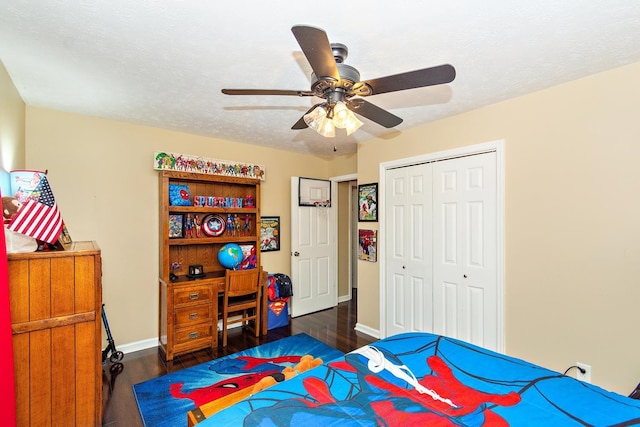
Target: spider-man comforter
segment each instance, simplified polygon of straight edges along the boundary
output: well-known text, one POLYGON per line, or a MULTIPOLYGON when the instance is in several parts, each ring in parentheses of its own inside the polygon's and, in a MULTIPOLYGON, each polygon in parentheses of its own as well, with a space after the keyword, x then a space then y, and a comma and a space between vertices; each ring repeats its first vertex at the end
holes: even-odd
POLYGON ((310 426, 464 426, 624 426, 640 424, 640 401, 616 394, 518 359, 492 352, 461 341, 425 333, 409 333, 383 339, 263 391, 205 420, 197 427, 218 426, 310 426))

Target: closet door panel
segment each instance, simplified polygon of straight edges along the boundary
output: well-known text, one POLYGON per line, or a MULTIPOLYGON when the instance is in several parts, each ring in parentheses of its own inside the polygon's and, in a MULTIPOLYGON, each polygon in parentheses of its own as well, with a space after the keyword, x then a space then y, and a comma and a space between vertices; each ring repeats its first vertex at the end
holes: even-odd
POLYGON ((385 181, 389 190, 385 210, 389 231, 385 238, 389 248, 385 261, 387 268, 385 302, 386 335, 412 331, 431 331, 433 326, 432 308, 432 277, 431 266, 432 262, 431 225, 431 165, 427 164, 408 168, 400 168, 387 171, 385 181))

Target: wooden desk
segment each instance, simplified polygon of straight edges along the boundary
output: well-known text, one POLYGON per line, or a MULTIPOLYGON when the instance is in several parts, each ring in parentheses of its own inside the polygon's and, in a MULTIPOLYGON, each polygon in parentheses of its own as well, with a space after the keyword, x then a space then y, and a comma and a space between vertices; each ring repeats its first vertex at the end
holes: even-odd
MULTIPOLYGON (((159 345, 164 354, 167 361, 173 360, 174 356, 187 353, 205 348, 215 348, 218 344, 218 297, 224 294, 225 288, 225 282, 224 271, 206 273, 203 277, 193 280, 183 276, 172 282, 159 281, 160 290, 159 311, 161 315, 159 321, 159 345)), ((268 326, 267 299, 268 274, 264 269, 260 279, 261 289, 261 335, 266 335, 268 326)))

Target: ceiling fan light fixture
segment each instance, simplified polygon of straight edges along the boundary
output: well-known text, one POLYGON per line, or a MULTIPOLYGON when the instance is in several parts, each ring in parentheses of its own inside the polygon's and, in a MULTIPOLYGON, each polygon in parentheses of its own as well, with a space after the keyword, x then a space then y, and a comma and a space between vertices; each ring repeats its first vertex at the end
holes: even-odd
POLYGON ((330 118, 327 118, 328 111, 323 105, 319 105, 310 112, 304 115, 303 118, 308 127, 314 130, 321 135, 327 137, 335 137, 335 128, 333 122, 330 118))
POLYGON ((347 122, 350 118, 349 117, 349 113, 353 114, 347 108, 344 102, 337 102, 333 109, 333 118, 335 127, 340 128, 346 128, 347 122))
POLYGON ((362 126, 363 124, 355 115, 353 112, 349 111, 351 118, 345 127, 347 135, 350 135, 362 126))
POLYGON ((319 127, 318 123, 321 119, 326 118, 327 110, 321 105, 315 108, 311 111, 303 116, 304 122, 311 128, 315 130, 319 127))
POLYGON ((335 127, 342 128, 347 130, 347 135, 350 135, 363 125, 363 124, 356 116, 351 110, 349 110, 344 102, 337 102, 334 107, 334 117, 333 119, 335 127))
POLYGON ((320 128, 315 130, 319 133, 319 134, 325 137, 335 137, 335 128, 334 124, 332 120, 325 117, 325 118, 320 121, 320 128))

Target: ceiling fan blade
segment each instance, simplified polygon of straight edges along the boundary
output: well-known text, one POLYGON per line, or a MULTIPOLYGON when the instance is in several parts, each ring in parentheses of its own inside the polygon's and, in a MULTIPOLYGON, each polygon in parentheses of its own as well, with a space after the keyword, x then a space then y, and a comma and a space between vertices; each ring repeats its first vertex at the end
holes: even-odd
POLYGON ((308 126, 307 124, 304 120, 304 116, 309 113, 317 107, 317 106, 322 104, 323 103, 320 103, 313 105, 291 128, 293 130, 301 130, 309 127, 308 126))
POLYGON ((448 64, 422 69, 379 78, 363 81, 358 83, 352 88, 351 92, 361 95, 366 95, 358 92, 364 83, 372 89, 369 95, 373 95, 390 92, 448 83, 455 79, 456 73, 454 67, 448 64))
POLYGON ((325 31, 314 27, 300 25, 292 27, 292 31, 309 62, 317 78, 328 77, 339 80, 340 76, 336 62, 334 58, 332 49, 325 31))
POLYGON ((315 95, 312 91, 292 90, 279 90, 257 89, 222 89, 221 92, 227 95, 274 95, 297 96, 313 96, 315 95))
POLYGON ((392 128, 402 123, 403 119, 402 119, 383 109, 373 104, 368 102, 363 99, 358 98, 349 100, 346 103, 347 107, 352 111, 369 119, 387 128, 392 128))

